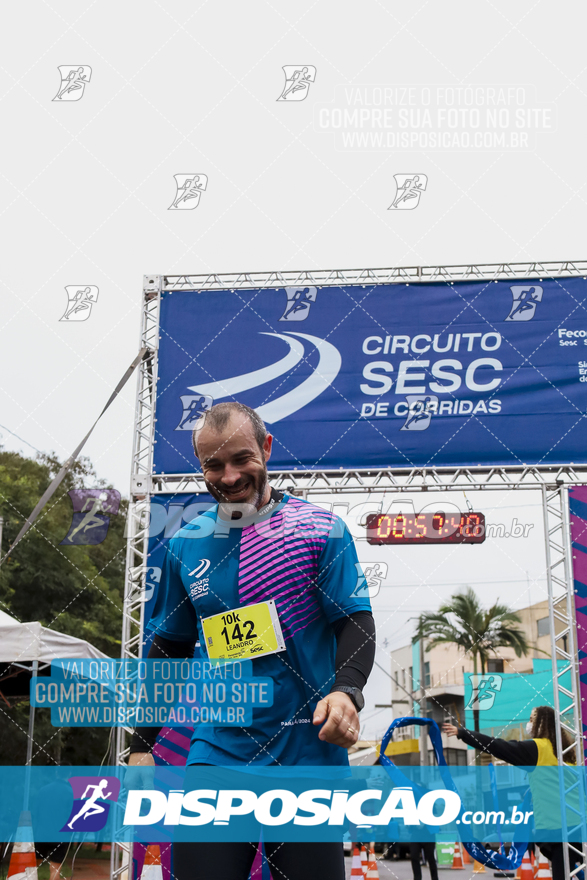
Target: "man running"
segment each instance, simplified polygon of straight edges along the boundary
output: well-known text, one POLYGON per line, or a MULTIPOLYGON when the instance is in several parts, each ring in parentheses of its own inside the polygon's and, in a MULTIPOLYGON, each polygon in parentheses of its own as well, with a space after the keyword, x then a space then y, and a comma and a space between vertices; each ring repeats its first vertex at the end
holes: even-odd
MULTIPOLYGON (((208 490, 219 504, 177 532, 168 545, 153 614, 147 627, 156 633, 148 657, 192 658, 196 641, 205 646, 201 620, 273 600, 285 649, 252 657, 253 674, 274 679, 274 705, 253 710, 253 724, 247 728, 195 725, 187 765, 197 765, 348 765, 347 749, 359 739, 359 712, 364 704, 362 693, 374 660, 375 630, 368 596, 356 596, 358 559, 352 538, 340 518, 314 505, 269 487, 267 467, 273 439, 255 410, 235 402, 214 405, 195 426, 192 440, 208 490), (207 561, 208 590, 190 592, 191 572, 198 570, 207 561)), ((257 847, 256 843, 174 843, 174 875, 179 880, 247 880, 257 847)), ((282 880, 306 880, 310 874, 325 880, 345 880, 342 844, 330 843, 265 843, 272 874, 282 880)), ((140 728, 134 732, 129 763, 132 767, 154 764, 150 752, 160 728, 140 728)), ((198 656, 207 656, 201 647, 198 656)))

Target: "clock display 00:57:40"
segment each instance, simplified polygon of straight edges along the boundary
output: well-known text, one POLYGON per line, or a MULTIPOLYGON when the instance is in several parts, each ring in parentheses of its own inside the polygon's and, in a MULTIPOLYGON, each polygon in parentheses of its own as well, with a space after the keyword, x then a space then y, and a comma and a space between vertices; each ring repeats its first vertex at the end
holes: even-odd
POLYGON ((419 513, 370 514, 366 517, 367 539, 368 544, 410 544, 481 543, 485 541, 485 517, 483 513, 470 511, 465 513, 445 513, 441 511, 434 513, 419 513))

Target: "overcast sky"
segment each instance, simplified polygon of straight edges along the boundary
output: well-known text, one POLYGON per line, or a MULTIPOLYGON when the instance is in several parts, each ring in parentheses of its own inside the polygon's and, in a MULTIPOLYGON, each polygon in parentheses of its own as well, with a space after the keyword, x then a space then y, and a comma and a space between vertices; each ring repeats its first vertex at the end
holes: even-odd
MULTIPOLYGON (((571 259, 584 257, 584 105, 587 81, 582 42, 584 10, 575 3, 558 4, 558 21, 566 20, 564 40, 552 40, 552 6, 526 0, 516 3, 365 3, 330 2, 209 4, 196 8, 188 2, 35 2, 10 6, 10 39, 5 42, 2 69, 2 106, 6 131, 0 187, 3 252, 0 422, 4 448, 33 451, 10 431, 34 447, 67 457, 91 424, 137 351, 142 274, 371 267, 571 259), (378 95, 366 88, 389 89, 390 110, 408 112, 407 132, 426 131, 424 109, 439 114, 443 132, 474 135, 474 111, 509 110, 499 130, 508 134, 508 149, 374 150, 345 148, 319 109, 355 109, 378 95), (176 193, 173 175, 191 170, 208 176, 208 187, 195 211, 168 211, 176 193), (387 211, 396 194, 394 173, 425 172, 429 185, 417 210, 387 211), (316 67, 315 80, 303 102, 278 102, 285 83, 282 67, 296 64, 316 67), (99 296, 85 322, 60 321, 67 307, 66 285, 97 285, 99 296), (80 101, 53 101, 62 87, 58 66, 81 64, 92 69, 80 101), (459 99, 468 112, 456 130, 446 113, 459 99), (511 146, 511 132, 528 134, 525 151, 511 146), (483 86, 470 103, 466 86, 483 86)), ((134 378, 89 441, 86 449, 100 474, 128 493, 135 383, 134 378)))
MULTIPOLYGON (((337 2, 194 4, 186 2, 33 2, 10 5, 10 38, 3 44, 2 103, 5 132, 0 188, 3 252, 0 423, 3 449, 52 451, 65 460, 88 429, 137 351, 143 274, 232 272, 579 259, 585 256, 585 115, 584 9, 575 3, 537 4, 532 0, 487 3, 337 2), (360 108, 387 86, 397 114, 410 87, 416 88, 404 129, 417 138, 425 131, 427 106, 445 134, 458 133, 462 149, 348 147, 341 141, 334 114, 318 116, 320 109, 360 108), (395 173, 425 173, 429 184, 416 211, 388 211, 396 193, 395 173), (196 210, 168 211, 176 194, 174 175, 186 172, 208 175, 208 185, 196 210), (61 321, 68 303, 65 287, 79 284, 98 288, 97 300, 84 322, 61 321), (280 102, 286 65, 309 65, 316 70, 304 101, 280 102), (58 67, 74 64, 92 69, 79 101, 54 100, 63 86, 58 67), (463 148, 477 131, 475 109, 483 120, 492 99, 493 121, 488 146, 463 148), (480 85, 471 105, 462 89, 480 85), (452 125, 449 109, 466 109, 452 125)), ((432 607, 460 584, 473 584, 488 602, 498 596, 521 606, 545 597, 540 515, 536 497, 514 492, 470 497, 488 516, 537 523, 526 540, 504 539, 479 546, 386 549, 390 574, 375 602, 380 635, 392 648, 409 640, 409 617, 432 607)), ((128 495, 135 387, 134 376, 85 447, 99 474, 128 495)), ((361 546, 361 559, 380 559, 381 549, 361 546)))

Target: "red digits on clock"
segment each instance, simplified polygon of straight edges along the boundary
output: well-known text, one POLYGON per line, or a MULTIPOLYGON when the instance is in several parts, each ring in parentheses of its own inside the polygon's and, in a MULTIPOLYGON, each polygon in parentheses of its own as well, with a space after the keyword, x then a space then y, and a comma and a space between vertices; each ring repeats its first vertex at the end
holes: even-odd
POLYGON ((422 529, 422 531, 415 536, 418 538, 422 538, 427 534, 426 519, 426 514, 418 514, 416 518, 416 529, 422 529), (419 520, 424 519, 424 522, 420 523, 419 520))
POLYGON ((433 529, 441 533, 445 520, 444 514, 438 513, 433 516, 432 525, 433 529))
POLYGON ((389 536, 391 529, 391 519, 388 515, 383 515, 380 519, 378 525, 377 532, 377 536, 382 538, 386 538, 389 536))
POLYGON ((395 517, 394 521, 393 530, 393 538, 403 538, 405 534, 406 528, 406 523, 405 518, 401 513, 395 517), (400 523, 399 529, 398 527, 398 523, 400 523))

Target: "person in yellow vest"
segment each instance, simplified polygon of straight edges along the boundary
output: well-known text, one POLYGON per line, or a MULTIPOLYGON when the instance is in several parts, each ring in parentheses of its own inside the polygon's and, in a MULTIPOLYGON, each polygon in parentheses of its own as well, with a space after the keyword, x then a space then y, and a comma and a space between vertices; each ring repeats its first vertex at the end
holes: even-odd
MULTIPOLYGON (((532 793, 535 829, 538 834, 542 828, 546 831, 553 826, 552 818, 561 814, 556 781, 531 772, 535 767, 558 766, 554 708, 547 706, 533 707, 526 730, 531 739, 522 741, 507 741, 447 723, 443 724, 443 733, 457 738, 480 751, 513 765, 527 767, 529 772, 529 780, 532 793)), ((537 842, 538 847, 552 863, 553 880, 565 880, 562 842, 537 842)), ((561 727, 561 735, 566 764, 576 764, 576 758, 570 735, 561 727)), ((574 866, 573 851, 569 850, 571 872, 574 866)), ((575 848, 581 849, 581 843, 572 843, 575 848)))

